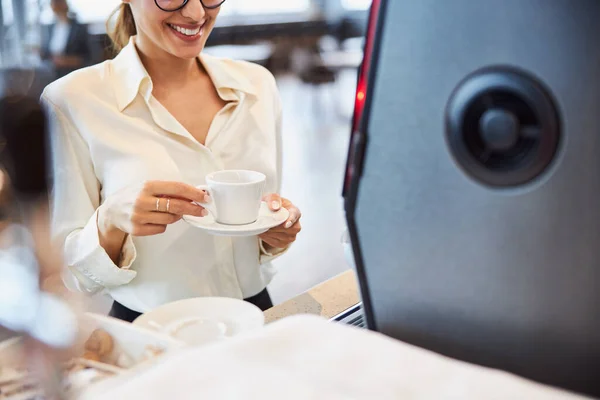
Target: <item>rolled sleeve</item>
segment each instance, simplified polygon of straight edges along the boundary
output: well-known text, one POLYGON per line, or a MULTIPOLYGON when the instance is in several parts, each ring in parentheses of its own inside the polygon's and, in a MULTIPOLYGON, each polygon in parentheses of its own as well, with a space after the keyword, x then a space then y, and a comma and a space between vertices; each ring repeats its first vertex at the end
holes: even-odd
POLYGON ((97 285, 104 288, 112 288, 127 284, 135 278, 136 272, 130 269, 131 266, 136 257, 136 251, 131 236, 128 235, 121 252, 119 266, 114 263, 100 244, 97 225, 97 213, 96 211, 82 230, 72 233, 67 239, 65 243, 65 258, 70 270, 78 271, 78 275, 82 275, 97 285))

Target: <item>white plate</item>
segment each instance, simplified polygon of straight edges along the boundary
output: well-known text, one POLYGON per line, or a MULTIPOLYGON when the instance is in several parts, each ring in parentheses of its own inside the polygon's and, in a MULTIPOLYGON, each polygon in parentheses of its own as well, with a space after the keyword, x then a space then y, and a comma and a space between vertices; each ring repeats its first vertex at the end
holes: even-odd
POLYGON ((274 227, 281 225, 289 218, 289 211, 283 208, 276 212, 271 211, 266 203, 262 202, 258 219, 253 224, 239 225, 228 225, 217 223, 211 214, 205 217, 185 216, 182 218, 191 225, 200 229, 204 230, 210 234, 217 236, 228 236, 232 237, 251 236, 259 235, 274 227))
POLYGON ((167 334, 190 345, 199 345, 220 340, 246 332, 261 328, 264 324, 264 316, 262 311, 257 307, 245 301, 230 298, 210 297, 181 300, 163 305, 140 316, 132 323, 136 326, 154 330, 163 334, 167 334))

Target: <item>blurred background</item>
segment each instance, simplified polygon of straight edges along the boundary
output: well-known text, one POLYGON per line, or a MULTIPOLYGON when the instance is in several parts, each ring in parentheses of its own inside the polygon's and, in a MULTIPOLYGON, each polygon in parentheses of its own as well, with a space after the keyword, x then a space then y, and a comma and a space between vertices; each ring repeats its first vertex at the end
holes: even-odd
MULTIPOLYGON (((362 60, 363 39, 371 0, 227 0, 222 7, 216 29, 212 33, 205 51, 214 55, 255 62, 271 70, 277 78, 284 105, 284 141, 283 196, 291 199, 303 212, 303 232, 288 254, 276 261, 279 272, 269 289, 276 304, 296 296, 351 267, 345 258, 341 239, 344 231, 343 210, 341 195, 358 68, 362 60)), ((46 85, 61 75, 57 66, 57 58, 48 55, 62 51, 76 55, 73 68, 101 62, 112 57, 105 27, 106 19, 119 4, 121 0, 69 0, 69 20, 81 25, 76 38, 63 38, 63 43, 57 45, 55 24, 60 19, 51 7, 51 0, 0 0, 0 64, 2 71, 2 92, 12 82, 28 79, 30 95, 39 96, 46 85)), ((93 303, 93 312, 108 311, 109 301, 99 296, 93 303)))

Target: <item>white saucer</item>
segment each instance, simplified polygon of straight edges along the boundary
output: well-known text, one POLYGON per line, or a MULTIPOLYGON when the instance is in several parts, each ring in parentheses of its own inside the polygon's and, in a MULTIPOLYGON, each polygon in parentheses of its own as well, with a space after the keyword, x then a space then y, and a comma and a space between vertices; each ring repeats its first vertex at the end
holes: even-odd
POLYGON ((259 308, 245 301, 229 298, 207 297, 186 299, 166 304, 143 314, 133 322, 134 326, 150 329, 173 337, 189 345, 196 346, 218 341, 250 331, 261 328, 264 324, 264 315, 259 308))
POLYGON ((258 219, 253 223, 245 225, 227 225, 218 223, 210 213, 207 217, 184 216, 183 218, 186 222, 193 226, 206 231, 210 234, 217 236, 229 236, 233 237, 252 236, 260 235, 272 228, 282 224, 289 218, 289 211, 283 208, 276 212, 271 211, 266 203, 262 202, 258 219))

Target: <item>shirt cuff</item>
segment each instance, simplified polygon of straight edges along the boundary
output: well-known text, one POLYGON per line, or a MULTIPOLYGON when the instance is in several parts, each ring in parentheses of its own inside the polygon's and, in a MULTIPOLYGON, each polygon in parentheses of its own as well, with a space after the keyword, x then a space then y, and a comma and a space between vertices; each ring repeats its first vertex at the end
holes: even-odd
POLYGON ((130 269, 137 256, 135 247, 132 239, 129 234, 127 237, 121 251, 119 266, 114 263, 100 244, 97 223, 97 210, 82 230, 72 233, 67 239, 65 245, 65 258, 70 268, 94 282, 96 284, 106 288, 113 288, 127 284, 133 280, 137 273, 130 269))
POLYGON ((263 264, 270 262, 275 259, 287 252, 289 248, 289 245, 285 248, 274 248, 269 251, 266 250, 265 245, 262 239, 259 239, 260 257, 260 263, 263 264))

